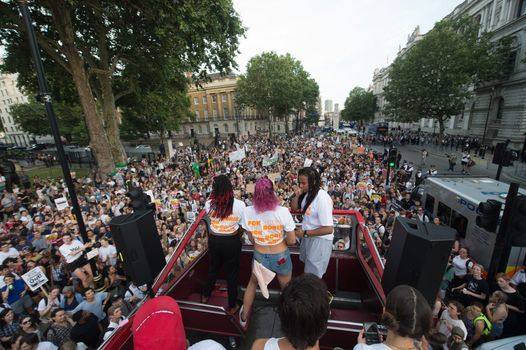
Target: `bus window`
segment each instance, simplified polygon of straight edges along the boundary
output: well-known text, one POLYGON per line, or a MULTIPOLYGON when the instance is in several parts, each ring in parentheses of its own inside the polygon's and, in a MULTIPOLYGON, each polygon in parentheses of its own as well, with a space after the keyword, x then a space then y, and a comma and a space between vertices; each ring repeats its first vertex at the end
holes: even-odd
POLYGON ((445 204, 439 201, 438 205, 437 216, 441 221, 444 225, 451 226, 451 220, 450 222, 451 214, 451 208, 445 204))
POLYGON ((465 238, 466 234, 467 226, 468 222, 467 218, 462 215, 459 213, 453 210, 452 212, 451 221, 451 227, 456 229, 461 238, 465 238))
POLYGON ((424 207, 426 211, 432 214, 434 213, 434 207, 435 201, 434 197, 429 194, 426 195, 425 203, 424 207))

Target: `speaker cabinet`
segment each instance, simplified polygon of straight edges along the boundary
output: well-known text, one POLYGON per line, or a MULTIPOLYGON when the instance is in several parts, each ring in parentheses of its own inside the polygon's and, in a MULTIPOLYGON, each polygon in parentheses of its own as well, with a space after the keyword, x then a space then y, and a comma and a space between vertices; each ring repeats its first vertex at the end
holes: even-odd
POLYGON ((456 231, 450 227, 426 223, 413 219, 397 218, 395 222, 390 247, 387 254, 382 283, 384 291, 387 295, 395 286, 402 284, 410 285, 421 292, 429 303, 433 306, 444 273, 455 237, 456 231))
POLYGON ((147 283, 152 283, 157 276, 162 270, 166 263, 152 210, 114 217, 109 224, 118 254, 119 259, 123 262, 123 266, 126 273, 136 285, 141 285, 147 283))

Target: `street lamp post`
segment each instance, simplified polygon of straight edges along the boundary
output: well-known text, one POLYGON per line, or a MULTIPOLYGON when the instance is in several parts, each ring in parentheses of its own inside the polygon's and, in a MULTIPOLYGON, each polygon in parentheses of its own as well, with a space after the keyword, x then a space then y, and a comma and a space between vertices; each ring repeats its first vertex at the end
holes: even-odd
MULTIPOLYGON (((86 230, 70 171, 67 161, 56 119, 52 106, 51 97, 45 76, 39 49, 27 3, 29 0, 18 0, 19 8, 23 18, 28 36, 29 43, 35 66, 37 75, 39 90, 37 97, 38 101, 44 103, 49 122, 57 149, 58 159, 62 168, 63 174, 73 207, 73 213, 76 217, 77 222, 80 234, 85 242, 89 241, 86 230)), ((94 276, 94 281, 97 290, 101 290, 105 289, 102 282, 102 277, 98 274, 96 265, 93 259, 89 259, 94 276)))

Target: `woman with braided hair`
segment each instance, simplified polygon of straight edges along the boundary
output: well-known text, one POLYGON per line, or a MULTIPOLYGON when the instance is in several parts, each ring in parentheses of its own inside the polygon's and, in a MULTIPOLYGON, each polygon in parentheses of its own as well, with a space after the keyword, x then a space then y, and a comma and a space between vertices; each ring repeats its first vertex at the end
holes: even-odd
POLYGON ((424 297, 419 291, 412 287, 407 285, 399 285, 392 290, 387 296, 385 308, 381 318, 381 324, 387 328, 387 336, 382 343, 377 344, 367 345, 364 335, 364 330, 362 329, 359 334, 357 340, 357 344, 353 350, 427 350, 427 347, 422 346, 421 342, 425 340, 424 336, 429 336, 432 326, 432 311, 428 303, 424 297))
POLYGON ((321 181, 320 176, 317 170, 311 167, 307 167, 299 170, 298 175, 298 187, 294 189, 295 195, 290 203, 292 210, 300 210, 303 214, 302 228, 296 230, 296 235, 302 237, 300 248, 300 260, 305 263, 304 273, 314 273, 318 278, 322 278, 326 271, 332 251, 334 234, 333 233, 333 203, 331 198, 327 192, 321 188, 321 181))
POLYGON ((241 243, 239 232, 239 225, 246 203, 234 198, 233 188, 229 178, 225 175, 220 175, 215 177, 213 181, 212 192, 205 205, 205 209, 210 221, 208 245, 209 249, 209 269, 207 279, 202 293, 201 302, 207 303, 216 281, 219 270, 224 267, 227 277, 227 281, 229 312, 233 314, 237 312, 239 308, 239 304, 237 301, 239 268, 240 263, 241 243))

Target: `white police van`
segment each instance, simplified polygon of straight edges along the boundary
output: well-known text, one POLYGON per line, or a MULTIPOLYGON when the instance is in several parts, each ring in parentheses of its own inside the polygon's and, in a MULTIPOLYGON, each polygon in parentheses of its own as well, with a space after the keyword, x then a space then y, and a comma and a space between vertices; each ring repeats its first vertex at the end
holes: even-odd
MULTIPOLYGON (((427 177, 423 183, 413 190, 413 198, 420 200, 422 206, 429 217, 439 217, 442 223, 456 229, 464 245, 470 248, 470 254, 475 261, 483 265, 486 269, 489 267, 497 234, 476 226, 476 220, 479 204, 491 199, 503 202, 502 211, 504 210, 505 199, 509 189, 509 184, 486 177, 454 177, 444 176, 442 177, 427 177)), ((526 247, 513 247, 508 262, 508 270, 525 265, 526 247)), ((519 193, 526 195, 526 190, 520 189, 519 193)))

